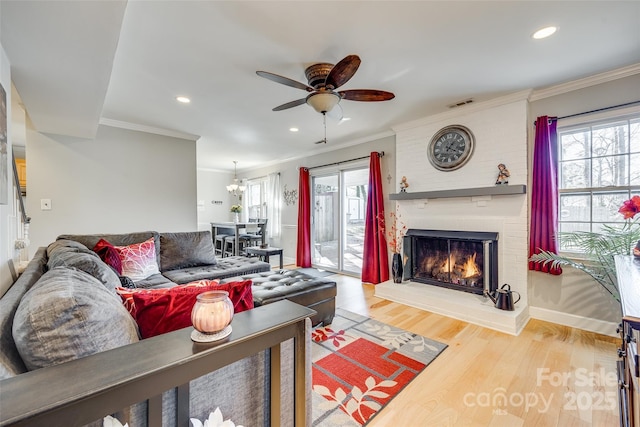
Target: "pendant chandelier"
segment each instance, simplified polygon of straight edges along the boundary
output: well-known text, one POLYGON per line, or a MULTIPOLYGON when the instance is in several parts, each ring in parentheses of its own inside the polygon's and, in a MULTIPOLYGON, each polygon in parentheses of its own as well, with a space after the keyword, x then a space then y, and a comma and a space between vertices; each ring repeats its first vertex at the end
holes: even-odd
POLYGON ((226 189, 235 196, 237 196, 245 190, 245 186, 240 182, 239 181, 237 177, 237 161, 233 161, 234 165, 234 179, 232 184, 226 186, 226 189))

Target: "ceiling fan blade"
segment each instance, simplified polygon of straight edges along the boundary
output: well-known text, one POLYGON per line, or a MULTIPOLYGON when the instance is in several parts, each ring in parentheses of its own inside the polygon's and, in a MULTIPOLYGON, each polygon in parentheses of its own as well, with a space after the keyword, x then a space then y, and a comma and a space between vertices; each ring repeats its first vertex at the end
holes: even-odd
POLYGON ((392 100, 395 96, 393 93, 379 90, 361 89, 355 89, 353 90, 349 90, 341 91, 337 92, 343 99, 355 101, 363 101, 367 102, 392 100))
POLYGON ((313 143, 315 144, 322 144, 322 143, 326 144, 327 142, 327 140, 325 139, 320 140, 313 143))
POLYGON ((257 75, 275 82, 292 87, 304 90, 310 92, 314 91, 314 88, 307 85, 283 76, 264 71, 256 71, 257 75))
POLYGON ((348 55, 332 68, 325 81, 325 85, 331 89, 336 89, 344 84, 353 77, 361 62, 360 58, 356 55, 348 55))
POLYGON ((306 103, 306 98, 301 98, 303 99, 300 99, 283 104, 272 109, 272 111, 279 111, 295 107, 306 103))

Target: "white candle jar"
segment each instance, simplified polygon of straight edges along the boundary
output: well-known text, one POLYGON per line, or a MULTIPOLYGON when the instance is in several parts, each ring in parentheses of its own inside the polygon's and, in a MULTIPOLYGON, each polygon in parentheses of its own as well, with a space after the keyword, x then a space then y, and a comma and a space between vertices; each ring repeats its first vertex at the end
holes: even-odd
POLYGON ((204 334, 214 334, 220 332, 230 324, 234 314, 233 304, 229 297, 228 291, 209 291, 198 295, 191 314, 192 323, 195 329, 204 334))

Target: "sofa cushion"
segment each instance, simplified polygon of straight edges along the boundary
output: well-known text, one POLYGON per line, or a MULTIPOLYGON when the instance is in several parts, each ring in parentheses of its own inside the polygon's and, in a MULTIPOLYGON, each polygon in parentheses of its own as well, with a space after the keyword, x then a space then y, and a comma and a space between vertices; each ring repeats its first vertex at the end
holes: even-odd
POLYGON ((26 292, 33 287, 47 270, 46 263, 46 247, 39 247, 24 271, 16 281, 0 299, 0 380, 18 375, 27 371, 13 338, 12 330, 15 314, 22 298, 26 292))
POLYGON ((206 279, 219 279, 236 277, 254 273, 269 271, 271 270, 270 264, 259 260, 257 257, 250 258, 241 256, 218 258, 217 264, 192 267, 168 271, 164 271, 163 275, 173 282, 180 284, 206 279))
POLYGON ((121 246, 125 246, 142 242, 151 238, 153 238, 156 246, 156 256, 159 261, 159 252, 160 248, 159 235, 156 231, 142 231, 144 232, 139 232, 116 234, 102 234, 80 235, 61 235, 57 237, 57 240, 63 239, 76 241, 82 244, 88 248, 92 248, 97 244, 100 239, 104 239, 114 245, 121 246))
POLYGON ((52 243, 47 246, 47 257, 51 258, 62 252, 73 252, 86 253, 92 255, 97 256, 95 253, 82 243, 76 241, 64 239, 60 239, 52 243))
POLYGON ((135 282, 135 288, 143 288, 147 289, 152 288, 168 288, 176 286, 177 284, 173 282, 161 274, 155 274, 143 279, 135 282))
POLYGON ((114 246, 120 256, 122 267, 122 275, 129 277, 134 281, 145 279, 150 276, 160 273, 156 257, 155 239, 151 238, 146 241, 125 246, 114 246))
POLYGON ((113 244, 101 238, 93 248, 93 250, 100 258, 104 262, 115 270, 119 274, 117 275, 122 275, 122 262, 119 253, 113 244))
POLYGON ((48 259, 47 265, 48 269, 52 269, 58 267, 74 268, 86 272, 100 281, 110 292, 115 293, 115 288, 122 284, 113 269, 100 260, 96 255, 83 252, 74 252, 73 249, 70 251, 57 250, 51 253, 54 255, 48 259))
POLYGON ((83 271, 61 267, 57 267, 44 274, 40 279, 23 297, 15 314, 13 326, 13 337, 21 357, 29 370, 57 364, 76 359, 138 341, 138 332, 135 322, 122 304, 118 296, 111 293, 96 279, 83 271))
POLYGON ((213 290, 224 290, 228 292, 233 303, 235 312, 247 310, 247 302, 251 301, 251 308, 253 308, 251 292, 251 280, 221 284, 215 281, 207 283, 178 286, 168 289, 140 290, 134 290, 130 293, 132 297, 135 316, 142 337, 147 338, 191 326, 191 312, 197 297, 201 293, 213 290))
POLYGON ((160 233, 160 265, 163 272, 182 268, 216 264, 216 260, 211 233, 208 231, 200 231, 196 232, 160 233))

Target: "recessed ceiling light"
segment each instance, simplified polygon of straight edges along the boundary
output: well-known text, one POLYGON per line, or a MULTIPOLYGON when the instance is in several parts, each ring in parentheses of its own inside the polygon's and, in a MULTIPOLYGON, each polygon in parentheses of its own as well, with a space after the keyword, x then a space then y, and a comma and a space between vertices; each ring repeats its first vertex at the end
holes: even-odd
POLYGON ((544 28, 543 28, 535 32, 532 36, 535 39, 542 39, 548 37, 552 35, 557 31, 557 27, 553 26, 549 26, 544 28))
POLYGON ((291 127, 289 130, 292 132, 298 132, 299 130, 299 129, 295 127, 291 127))
POLYGON ((177 96, 176 99, 178 102, 185 103, 189 103, 191 102, 189 98, 184 96, 177 96))

